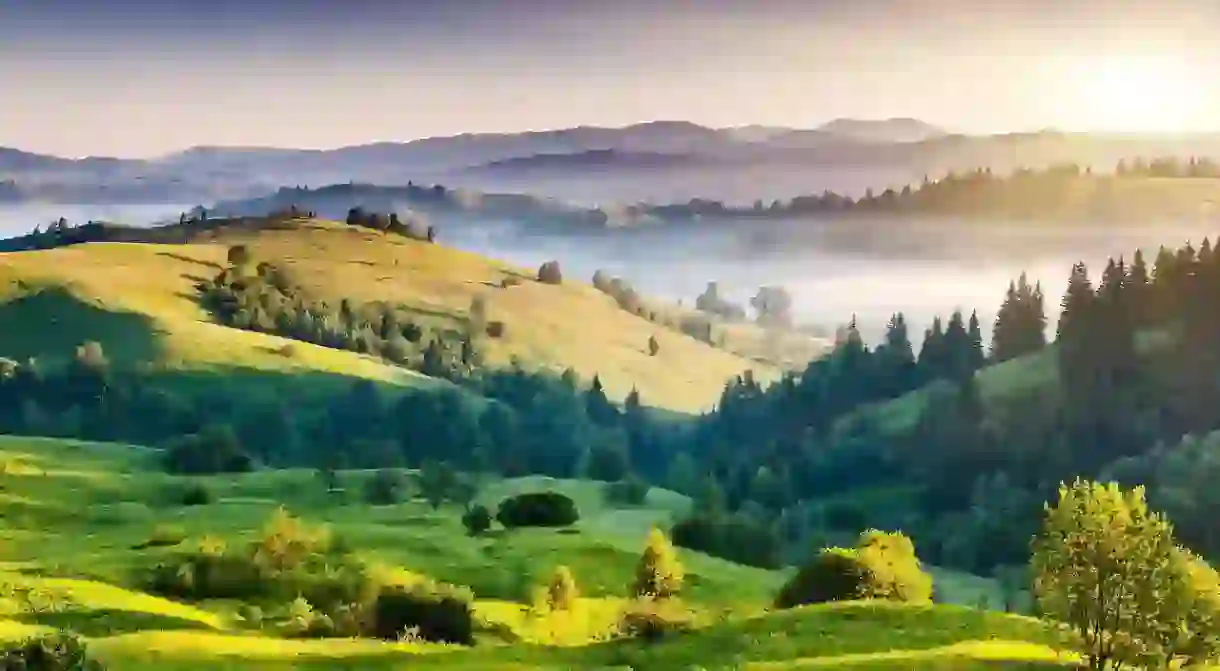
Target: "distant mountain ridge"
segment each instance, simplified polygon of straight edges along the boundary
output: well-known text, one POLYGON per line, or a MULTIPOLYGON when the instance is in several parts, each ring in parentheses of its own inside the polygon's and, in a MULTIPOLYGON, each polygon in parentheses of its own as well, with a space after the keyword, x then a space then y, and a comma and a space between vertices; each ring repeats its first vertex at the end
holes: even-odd
POLYGON ((1121 157, 1187 155, 1220 157, 1220 135, 1171 136, 1120 136, 1043 132, 980 136, 957 135, 915 118, 837 119, 809 129, 754 125, 732 128, 712 128, 685 121, 656 121, 615 128, 588 126, 516 133, 474 133, 401 142, 381 142, 330 149, 200 146, 150 159, 85 158, 71 159, 0 148, 0 182, 7 182, 5 199, 56 202, 207 203, 258 197, 284 186, 354 182, 382 184, 439 183, 482 191, 537 193, 585 204, 682 201, 706 196, 732 202, 786 198, 828 189, 847 194, 919 181, 923 175, 987 166, 1002 174, 1022 166, 1039 167, 1064 161, 1110 167, 1121 157))

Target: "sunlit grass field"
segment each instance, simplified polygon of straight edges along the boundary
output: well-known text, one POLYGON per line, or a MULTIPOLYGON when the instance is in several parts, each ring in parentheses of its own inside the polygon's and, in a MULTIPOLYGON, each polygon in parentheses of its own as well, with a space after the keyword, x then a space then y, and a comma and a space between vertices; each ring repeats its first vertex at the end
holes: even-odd
MULTIPOLYGON (((527 366, 561 371, 571 366, 585 381, 598 374, 611 397, 622 399, 635 386, 646 404, 681 411, 707 410, 716 402, 726 380, 751 368, 760 379, 773 379, 779 369, 748 357, 761 356, 763 335, 758 328, 742 325, 732 328, 733 344, 747 356, 709 346, 679 332, 623 311, 611 299, 588 284, 589 278, 569 278, 559 287, 533 282, 536 270, 517 268, 467 252, 332 222, 297 220, 290 230, 220 229, 219 234, 192 245, 94 243, 51 250, 0 254, 0 320, 24 326, 0 332, 0 350, 11 358, 68 356, 84 340, 99 341, 110 359, 120 365, 141 365, 188 382, 210 378, 207 373, 235 374, 274 386, 288 373, 293 385, 305 374, 319 385, 353 376, 401 384, 430 384, 434 381, 367 356, 295 342, 280 337, 228 328, 214 323, 195 299, 195 284, 221 272, 230 244, 247 244, 255 259, 284 266, 309 296, 336 306, 345 296, 357 304, 380 301, 405 307, 422 326, 460 329, 475 295, 485 297, 489 319, 505 323, 505 337, 488 341, 486 354, 491 365, 508 365, 514 358, 527 366), (649 356, 648 340, 655 335, 661 347, 657 356, 649 356), (520 283, 505 287, 502 280, 516 278, 520 283)), ((801 337, 796 356, 808 359, 822 351, 819 342, 801 337)))
MULTIPOLYGON (((0 587, 34 589, 44 607, 34 611, 0 600, 0 640, 15 640, 56 628, 85 635, 94 654, 117 669, 612 669, 769 669, 838 666, 871 669, 999 668, 1020 662, 1047 668, 1069 664, 1046 646, 1046 634, 1035 620, 962 606, 915 607, 883 603, 843 603, 768 613, 767 607, 786 573, 744 567, 697 553, 679 550, 687 572, 684 600, 696 612, 696 630, 650 645, 613 638, 647 529, 666 525, 691 504, 684 496, 654 489, 643 507, 618 508, 603 501, 600 483, 536 478, 489 481, 478 497, 488 505, 522 491, 552 489, 572 495, 581 510, 581 521, 571 529, 494 531, 481 538, 467 537, 459 520, 461 509, 449 503, 434 511, 420 499, 389 506, 368 506, 358 495, 367 472, 341 472, 344 497, 331 494, 312 470, 276 471, 203 478, 216 495, 212 504, 182 508, 175 498, 187 480, 155 472, 157 453, 144 447, 7 437, 0 440, 0 587), (335 534, 378 567, 384 581, 409 583, 424 576, 473 588, 480 633, 476 647, 352 640, 288 640, 249 628, 235 602, 180 603, 141 592, 138 571, 170 549, 144 546, 150 538, 211 536, 231 542, 255 538, 269 515, 281 504, 309 522, 329 524, 335 534), (558 615, 529 609, 529 590, 561 564, 571 568, 582 594, 574 610, 558 615)), ((975 590, 985 580, 938 572, 937 579, 950 594, 957 580, 975 590)))

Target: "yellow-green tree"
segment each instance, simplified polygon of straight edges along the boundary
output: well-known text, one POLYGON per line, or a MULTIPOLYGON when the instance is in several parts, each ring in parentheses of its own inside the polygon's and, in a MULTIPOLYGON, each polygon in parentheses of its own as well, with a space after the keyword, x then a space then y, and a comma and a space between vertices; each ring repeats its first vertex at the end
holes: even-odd
POLYGON ((567 610, 572 610, 576 604, 578 593, 575 581, 567 566, 558 566, 547 588, 546 600, 549 607, 552 611, 567 610))
POLYGON ((1034 591, 1043 614, 1061 625, 1071 644, 1083 655, 1089 668, 1100 671, 1128 666, 1144 666, 1165 656, 1163 642, 1172 638, 1167 632, 1181 626, 1190 601, 1181 576, 1169 521, 1148 509, 1143 488, 1123 492, 1116 483, 1103 484, 1077 479, 1073 484, 1061 486, 1057 503, 1046 508, 1043 530, 1035 540, 1033 556, 1034 591))
POLYGON ((1216 661, 1220 656, 1220 574, 1202 558, 1183 548, 1176 548, 1172 556, 1165 590, 1159 595, 1162 611, 1174 615, 1158 621, 1150 641, 1156 653, 1156 660, 1163 669, 1199 666, 1216 661))
POLYGON ((668 539, 659 529, 653 528, 649 535, 646 548, 637 565, 632 592, 636 597, 663 599, 677 596, 681 590, 684 577, 684 569, 678 560, 674 548, 668 539))

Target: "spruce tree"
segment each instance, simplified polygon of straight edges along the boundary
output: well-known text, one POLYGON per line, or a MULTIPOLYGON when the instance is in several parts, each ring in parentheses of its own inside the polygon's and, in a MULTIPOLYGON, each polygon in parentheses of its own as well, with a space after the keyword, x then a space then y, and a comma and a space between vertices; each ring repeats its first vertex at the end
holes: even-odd
POLYGON ((970 346, 968 362, 972 371, 976 371, 980 369, 984 366, 986 357, 984 349, 983 340, 979 319, 977 314, 977 310, 972 310, 969 320, 968 326, 969 348, 970 346))
POLYGON ((971 353, 971 341, 961 311, 956 309, 951 316, 944 337, 944 353, 946 361, 946 373, 949 379, 956 381, 962 380, 973 372, 970 365, 971 353))
POLYGON ((883 398, 891 398, 906 392, 915 387, 915 358, 904 315, 900 312, 893 315, 888 324, 883 344, 877 348, 874 356, 878 375, 878 380, 882 387, 879 391, 883 398))
POLYGON ((925 331, 924 338, 918 358, 918 366, 920 382, 926 384, 940 378, 944 377, 946 373, 945 360, 944 331, 940 317, 935 317, 930 328, 925 331))
POLYGON ((614 424, 618 417, 618 410, 611 404, 606 395, 599 376, 595 375, 586 396, 586 407, 589 418, 598 425, 607 426, 614 424))

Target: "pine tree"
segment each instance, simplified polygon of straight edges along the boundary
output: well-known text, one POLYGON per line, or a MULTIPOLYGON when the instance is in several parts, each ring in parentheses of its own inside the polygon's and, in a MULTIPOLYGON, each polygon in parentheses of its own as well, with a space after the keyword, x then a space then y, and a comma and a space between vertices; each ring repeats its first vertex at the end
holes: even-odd
POLYGON ((925 384, 945 376, 946 372, 946 365, 943 326, 940 317, 935 317, 930 328, 925 331, 924 338, 918 358, 918 366, 920 382, 925 384))
POLYGON ((983 340, 979 319, 977 314, 977 310, 972 310, 969 320, 968 328, 968 332, 970 352, 968 359, 971 371, 976 371, 980 369, 984 366, 986 357, 984 349, 983 340))
POLYGON ((1131 317, 1135 324, 1142 326, 1149 325, 1150 319, 1149 305, 1151 280, 1149 272, 1142 250, 1136 249, 1127 279, 1128 304, 1131 312, 1131 317))
POLYGON ((1095 293, 1089 277, 1087 268, 1083 262, 1079 262, 1073 266, 1065 294, 1061 302, 1061 312, 1057 328, 1057 341, 1063 341, 1087 336, 1088 322, 1095 298, 1095 293))
POLYGON ((883 387, 880 391, 883 397, 891 398, 906 392, 915 386, 915 356, 908 334, 908 330, 904 315, 900 312, 893 315, 888 323, 884 341, 877 349, 874 356, 879 382, 883 387))
POLYGON ((611 404, 606 395, 602 384, 598 375, 595 375, 586 396, 586 407, 588 415, 592 421, 603 426, 609 426, 615 423, 619 415, 618 410, 611 404))
POLYGON ((684 570, 678 559, 671 543, 659 529, 653 528, 649 535, 646 548, 636 568, 634 583, 632 587, 632 594, 638 598, 668 599, 676 596, 680 593, 684 577, 684 570))
POLYGON ((944 337, 944 352, 946 359, 946 372, 950 380, 959 381, 971 375, 972 371, 970 363, 971 357, 971 341, 961 311, 956 309, 951 316, 944 337))

